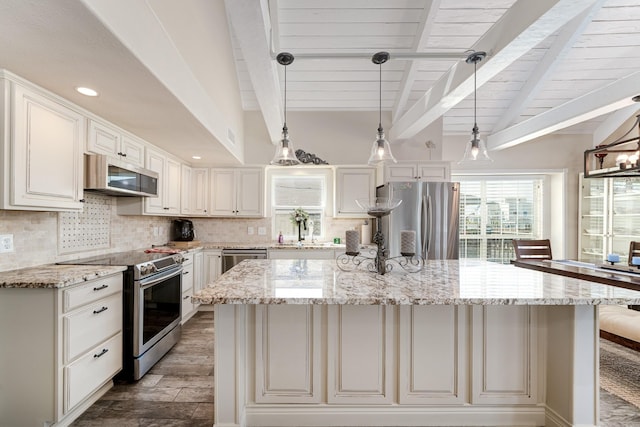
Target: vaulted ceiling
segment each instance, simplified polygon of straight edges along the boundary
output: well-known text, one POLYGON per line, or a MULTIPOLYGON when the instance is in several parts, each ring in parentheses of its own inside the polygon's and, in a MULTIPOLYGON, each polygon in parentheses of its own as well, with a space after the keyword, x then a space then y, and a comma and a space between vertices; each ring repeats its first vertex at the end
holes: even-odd
POLYGON ((283 67, 272 64, 276 53, 287 50, 297 58, 287 69, 287 108, 294 111, 343 110, 377 110, 379 101, 378 87, 379 69, 370 59, 376 51, 389 51, 392 60, 382 65, 382 109, 392 112, 391 140, 409 139, 442 116, 445 136, 471 132, 474 114, 473 67, 465 62, 469 50, 486 51, 489 56, 477 65, 477 121, 491 148, 504 148, 553 132, 594 133, 603 138, 640 109, 629 99, 640 92, 640 3, 634 0, 328 0, 270 0, 267 8, 252 0, 227 0, 244 109, 262 111, 274 140, 279 132, 280 104, 272 100, 279 96, 280 86, 269 87, 273 72, 279 73, 276 81, 282 81, 283 67), (616 115, 608 114, 626 107, 616 115))
POLYGON ((261 112, 272 141, 279 139, 283 112, 283 67, 274 60, 278 52, 288 51, 297 58, 287 69, 287 111, 377 111, 379 67, 370 61, 374 52, 389 51, 391 59, 382 66, 382 110, 391 113, 392 123, 385 126, 392 141, 402 144, 442 117, 444 135, 469 134, 474 122, 474 67, 464 62, 469 50, 486 51, 488 56, 477 65, 477 123, 490 148, 504 148, 555 132, 593 135, 594 144, 600 142, 640 109, 630 98, 640 93, 640 3, 636 0, 185 0, 178 2, 172 0, 1 0, 0 5, 0 66, 16 73, 157 144, 188 161, 192 152, 207 151, 219 162, 237 162, 243 155, 233 145, 235 135, 242 136, 241 121, 221 121, 221 105, 236 102, 231 109, 261 112), (73 86, 84 79, 102 88, 100 99, 88 100, 73 92, 73 86), (232 74, 239 87, 220 87, 220 73, 232 74), (215 63, 222 45, 227 45, 229 61, 215 63), (223 104, 217 94, 227 90, 236 93, 237 102, 226 95, 223 104))

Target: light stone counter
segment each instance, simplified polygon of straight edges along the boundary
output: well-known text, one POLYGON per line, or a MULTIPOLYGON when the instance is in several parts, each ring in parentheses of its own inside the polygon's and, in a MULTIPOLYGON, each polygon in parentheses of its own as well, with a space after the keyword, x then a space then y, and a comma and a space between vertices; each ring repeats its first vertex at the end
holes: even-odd
POLYGON ((418 273, 407 273, 395 270, 381 276, 362 270, 347 272, 341 271, 333 260, 246 260, 223 275, 215 282, 193 296, 193 301, 203 304, 331 304, 358 305, 566 305, 640 304, 640 292, 506 265, 472 260, 450 260, 428 261, 423 271, 418 273))
POLYGON ((108 276, 126 270, 124 266, 69 265, 48 264, 29 268, 0 272, 0 288, 62 288, 102 277, 108 276))
POLYGON ((300 246, 295 243, 289 242, 281 244, 275 242, 255 243, 222 242, 221 242, 202 242, 202 249, 226 249, 230 248, 235 249, 239 248, 244 249, 258 249, 281 250, 345 250, 345 244, 321 243, 304 243, 300 246))

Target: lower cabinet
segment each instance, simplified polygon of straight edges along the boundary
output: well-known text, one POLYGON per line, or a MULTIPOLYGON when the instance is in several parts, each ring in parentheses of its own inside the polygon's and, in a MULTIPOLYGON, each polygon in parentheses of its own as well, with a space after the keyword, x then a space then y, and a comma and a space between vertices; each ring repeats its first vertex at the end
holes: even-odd
POLYGON ((184 255, 182 279, 182 294, 181 317, 181 323, 183 324, 195 314, 197 308, 191 300, 191 298, 194 292, 194 258, 195 254, 190 251, 185 254, 184 255))
POLYGON ((217 249, 213 250, 203 250, 204 278, 202 286, 203 288, 214 282, 221 275, 222 269, 222 257, 221 250, 217 249))
POLYGON ((539 331, 536 306, 466 306, 446 305, 424 306, 338 305, 265 305, 255 307, 255 399, 253 404, 258 412, 261 404, 318 404, 336 408, 363 405, 387 405, 397 408, 426 408, 475 406, 489 408, 537 407, 541 398, 537 388, 539 331))
POLYGON ((122 273, 113 275, 58 289, 0 288, 0 335, 2 339, 0 351, 0 426, 68 425, 112 386, 112 379, 122 368, 122 273))

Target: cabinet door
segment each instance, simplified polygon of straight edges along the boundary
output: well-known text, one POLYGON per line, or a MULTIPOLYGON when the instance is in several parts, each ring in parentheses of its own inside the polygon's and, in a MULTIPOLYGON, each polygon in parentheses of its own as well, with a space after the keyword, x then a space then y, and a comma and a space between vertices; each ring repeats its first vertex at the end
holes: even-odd
MULTIPOLYGON (((608 237, 610 233, 609 221, 610 205, 609 197, 610 189, 610 180, 606 179, 584 179, 582 173, 580 176, 579 230, 579 260, 594 263, 602 263, 609 251, 608 244, 608 237)), ((627 246, 624 253, 619 253, 622 260, 628 248, 627 246)))
POLYGON ((235 194, 235 174, 233 169, 212 169, 211 176, 210 197, 211 205, 210 214, 216 216, 235 216, 236 211, 235 194))
POLYGON ((202 287, 204 288, 214 282, 220 276, 221 272, 221 263, 222 259, 220 250, 207 250, 203 252, 204 260, 204 275, 202 287))
POLYGON ((170 214, 176 214, 180 213, 181 193, 181 164, 173 159, 167 158, 165 168, 165 177, 166 175, 164 194, 164 212, 170 214))
POLYGON ((139 166, 144 166, 144 142, 133 137, 128 135, 124 134, 121 140, 121 149, 122 157, 129 163, 139 166))
POLYGON ((193 173, 192 168, 186 165, 181 165, 181 195, 180 212, 184 215, 188 215, 192 213, 193 197, 192 187, 192 183, 193 173))
POLYGON ((204 255, 202 251, 194 252, 193 270, 194 274, 193 283, 193 287, 194 293, 199 291, 203 289, 204 285, 204 255))
POLYGON ((537 308, 533 306, 485 306, 472 306, 472 371, 471 404, 535 404, 537 400, 536 380, 537 376, 537 308))
POLYGON ((13 110, 13 138, 11 142, 11 163, 4 166, 11 170, 12 184, 9 201, 4 198, 3 208, 23 207, 27 209, 48 210, 81 210, 83 191, 83 158, 85 131, 85 120, 82 115, 48 98, 30 92, 18 85, 14 85, 13 110))
POLYGON ((422 181, 437 182, 446 182, 450 181, 450 166, 449 162, 435 162, 431 163, 421 163, 417 165, 418 178, 422 181))
POLYGON ((87 150, 92 152, 114 156, 117 156, 120 152, 121 136, 119 131, 102 123, 93 120, 89 120, 89 124, 87 146, 87 150))
POLYGON ((187 265, 183 264, 182 281, 182 305, 181 309, 182 323, 186 322, 192 315, 195 308, 191 300, 193 294, 194 274, 194 263, 190 261, 187 265))
POLYGON ((386 167, 385 168, 385 182, 394 182, 413 181, 418 179, 418 173, 416 164, 398 164, 386 167))
POLYGON ((372 200, 375 196, 375 168, 338 168, 336 172, 337 177, 336 182, 336 189, 335 210, 334 215, 337 217, 367 217, 366 211, 361 208, 355 201, 359 199, 372 200))
POLYGON ((161 214, 166 213, 164 209, 164 195, 167 187, 165 184, 167 177, 165 174, 165 169, 166 157, 161 153, 148 148, 146 151, 145 167, 158 173, 159 174, 158 191, 158 197, 145 197, 145 213, 154 213, 161 214))
POLYGON ((194 168, 192 171, 191 190, 192 196, 192 214, 197 215, 208 215, 209 197, 209 169, 205 168, 194 168))
POLYGON ((322 357, 320 353, 321 343, 321 329, 320 306, 315 305, 257 305, 256 310, 256 328, 255 397, 256 403, 321 403, 321 377, 320 373, 322 357))
POLYGON ((332 305, 328 307, 327 378, 327 398, 329 404, 392 404, 395 386, 394 358, 395 350, 395 343, 393 323, 394 308, 385 306, 332 305))
POLYGON ((236 183, 236 215, 241 216, 261 217, 264 216, 264 175, 262 169, 257 168, 255 169, 245 169, 237 170, 236 183))

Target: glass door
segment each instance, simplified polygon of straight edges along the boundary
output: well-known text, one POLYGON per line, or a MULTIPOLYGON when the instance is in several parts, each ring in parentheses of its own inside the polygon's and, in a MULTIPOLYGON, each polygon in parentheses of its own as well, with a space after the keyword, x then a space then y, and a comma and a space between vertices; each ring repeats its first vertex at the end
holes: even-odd
POLYGON ((581 174, 581 187, 582 195, 580 203, 579 260, 594 263, 601 263, 606 256, 607 248, 607 239, 608 225, 607 216, 609 208, 608 198, 609 186, 609 179, 584 179, 581 174))
POLYGON ((621 262, 626 263, 628 256, 630 241, 640 241, 640 180, 633 178, 612 178, 611 235, 611 241, 610 252, 620 255, 621 262))

